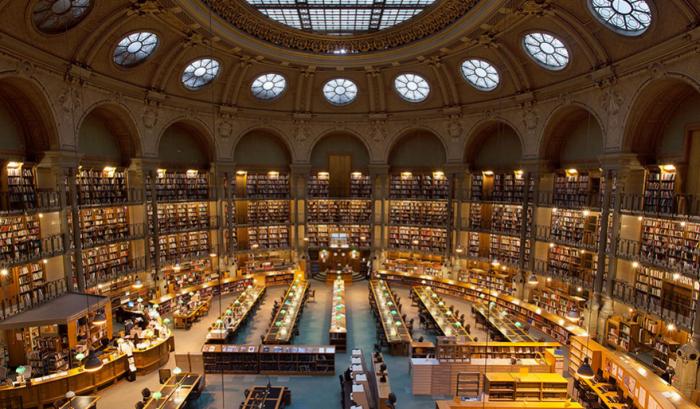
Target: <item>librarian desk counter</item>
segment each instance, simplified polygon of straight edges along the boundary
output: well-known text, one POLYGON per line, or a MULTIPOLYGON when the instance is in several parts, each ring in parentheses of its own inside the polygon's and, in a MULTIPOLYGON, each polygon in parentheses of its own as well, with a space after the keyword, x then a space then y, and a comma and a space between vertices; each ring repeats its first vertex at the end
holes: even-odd
POLYGON ((149 346, 143 349, 135 349, 133 354, 138 375, 144 375, 152 372, 158 369, 167 363, 170 357, 170 352, 175 350, 174 337, 172 334, 166 338, 156 340, 151 342, 149 346))
POLYGON ((103 357, 103 361, 108 360, 100 370, 92 372, 85 371, 81 368, 76 368, 43 377, 31 379, 31 383, 17 386, 0 386, 0 402, 16 402, 21 400, 23 409, 36 408, 42 409, 51 408, 54 402, 64 397, 66 391, 73 391, 77 394, 83 394, 90 393, 103 386, 114 382, 126 373, 128 366, 126 355, 118 355, 114 353, 107 357, 103 357))

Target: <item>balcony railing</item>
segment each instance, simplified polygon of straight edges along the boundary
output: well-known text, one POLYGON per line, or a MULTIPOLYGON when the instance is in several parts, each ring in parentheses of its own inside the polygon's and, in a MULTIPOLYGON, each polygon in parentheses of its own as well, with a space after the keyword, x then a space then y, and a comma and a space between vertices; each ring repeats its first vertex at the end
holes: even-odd
POLYGON ((37 189, 35 192, 35 200, 28 201, 26 200, 21 201, 11 200, 10 199, 11 194, 7 191, 0 192, 0 214, 22 214, 26 212, 44 212, 56 210, 60 207, 59 192, 53 190, 43 189, 37 189))
POLYGON ((111 281, 130 274, 137 273, 145 271, 145 257, 140 257, 138 258, 130 259, 128 264, 117 266, 119 267, 108 272, 102 271, 91 275, 90 277, 86 277, 86 288, 91 288, 102 282, 111 281))
POLYGON ((700 217, 700 198, 692 195, 676 194, 673 198, 666 200, 662 203, 652 204, 646 202, 644 194, 623 194, 621 197, 621 209, 626 212, 651 216, 668 217, 700 217))

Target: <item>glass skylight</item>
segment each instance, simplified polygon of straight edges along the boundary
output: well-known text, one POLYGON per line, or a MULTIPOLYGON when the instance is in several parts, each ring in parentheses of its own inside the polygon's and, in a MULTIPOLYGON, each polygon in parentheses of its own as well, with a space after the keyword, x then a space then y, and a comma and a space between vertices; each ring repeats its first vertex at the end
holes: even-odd
POLYGON ((525 50, 533 59, 545 68, 552 70, 560 70, 566 67, 570 59, 568 50, 561 40, 547 33, 538 32, 534 32, 524 36, 523 43, 525 50))
POLYGON ((249 4, 268 17, 281 23, 300 30, 335 35, 359 34, 388 28, 407 20, 422 12, 426 8, 432 5, 437 0, 279 0, 246 0, 249 4))
POLYGON ((134 66, 148 58, 155 50, 159 42, 158 36, 151 32, 135 32, 124 37, 118 44, 115 49, 113 58, 116 63, 123 66, 128 67, 134 66))
POLYGON ((590 0, 589 5, 598 19, 610 28, 622 34, 629 35, 639 35, 646 31, 651 24, 652 20, 652 12, 647 2, 643 0, 590 0))
POLYGON ((252 92, 255 97, 264 100, 270 100, 275 98, 282 94, 286 88, 286 79, 279 74, 269 73, 256 78, 252 84, 251 89, 252 92))
POLYGON ((88 13, 92 5, 90 0, 38 0, 34 6, 33 11, 33 21, 37 28, 42 31, 48 33, 59 33, 67 30, 78 24, 88 13))
POLYGON ((461 67, 463 76, 471 85, 480 90, 486 91, 490 91, 496 88, 500 82, 500 78, 497 70, 489 63, 483 60, 477 59, 470 59, 465 61, 464 61, 461 67))
POLYGON ((347 79, 337 78, 339 79, 332 79, 325 84, 323 88, 323 92, 327 100, 334 105, 346 105, 352 102, 357 97, 358 89, 355 83, 347 79))
POLYGON ((402 98, 410 102, 420 102, 425 100, 428 96, 430 92, 430 87, 427 81, 419 75, 409 73, 407 74, 402 74, 396 77, 394 84, 396 90, 402 98))
POLYGON ((217 60, 209 58, 202 58, 204 59, 199 59, 192 62, 186 67, 182 74, 181 81, 185 87, 191 90, 198 90, 215 79, 219 71, 220 64, 217 60))

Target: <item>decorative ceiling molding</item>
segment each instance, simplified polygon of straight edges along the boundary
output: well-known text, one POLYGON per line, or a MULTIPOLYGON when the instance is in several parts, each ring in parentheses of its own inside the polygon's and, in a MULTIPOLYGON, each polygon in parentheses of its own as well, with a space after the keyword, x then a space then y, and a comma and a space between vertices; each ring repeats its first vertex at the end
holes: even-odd
POLYGON ((271 43, 280 47, 313 53, 332 54, 342 49, 349 54, 381 51, 403 46, 431 35, 444 29, 468 13, 480 0, 442 0, 433 7, 410 19, 410 24, 402 24, 383 30, 366 34, 342 36, 334 36, 319 34, 293 29, 266 17, 241 0, 200 0, 220 17, 236 28, 257 38, 271 43))

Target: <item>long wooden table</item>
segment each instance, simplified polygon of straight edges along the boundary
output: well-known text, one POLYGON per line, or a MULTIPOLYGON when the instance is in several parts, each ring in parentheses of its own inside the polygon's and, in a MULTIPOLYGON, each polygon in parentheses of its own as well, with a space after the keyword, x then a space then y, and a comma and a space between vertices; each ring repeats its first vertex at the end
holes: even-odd
POLYGON ((329 332, 329 338, 330 344, 335 346, 338 351, 346 351, 347 347, 347 332, 346 313, 345 290, 345 281, 341 278, 337 278, 333 284, 331 315, 331 320, 329 332))
POLYGON ((289 287, 285 295, 282 303, 264 339, 265 344, 289 344, 293 335, 293 329, 295 325, 304 300, 304 297, 309 287, 309 283, 304 280, 296 279, 289 287))
POLYGON ((463 326, 447 307, 441 297, 429 287, 425 286, 413 287, 413 291, 422 304, 429 313, 439 329, 442 335, 447 336, 458 336, 463 337, 469 341, 473 341, 473 339, 463 326))
POLYGON ((623 403, 618 401, 618 394, 615 388, 610 384, 604 384, 596 383, 591 379, 580 378, 598 397, 605 406, 610 409, 625 409, 628 407, 623 403), (607 391, 602 389, 603 386, 608 386, 613 390, 607 391))
POLYGON ((370 292, 376 304, 381 324, 392 354, 397 355, 407 355, 412 338, 402 317, 392 293, 386 282, 379 280, 374 280, 369 282, 370 292))
POLYGON ((199 302, 199 305, 194 308, 187 314, 182 314, 176 311, 173 315, 174 322, 175 328, 182 329, 189 329, 194 322, 200 317, 205 314, 205 311, 208 311, 211 299, 206 299, 199 302))
POLYGON ((161 388, 160 391, 161 396, 159 400, 153 397, 145 404, 144 409, 178 409, 183 408, 187 405, 189 400, 199 391, 202 376, 194 373, 181 373, 170 377, 161 388))
POLYGON ((522 327, 520 321, 514 320, 506 313, 508 313, 505 309, 501 309, 495 306, 491 307, 489 312, 489 306, 485 303, 473 303, 473 308, 489 323, 491 327, 498 331, 501 335, 511 342, 534 342, 533 338, 522 327))
POLYGON ((285 398, 285 394, 289 392, 285 386, 272 386, 269 388, 266 386, 255 386, 250 391, 243 404, 242 409, 280 409, 286 406, 285 398))
POLYGON ((260 299, 265 292, 265 287, 249 286, 233 301, 216 321, 207 334, 205 342, 209 343, 224 342, 230 336, 236 333, 242 322, 244 322, 260 299), (227 325, 230 316, 232 320, 231 325, 227 325))

